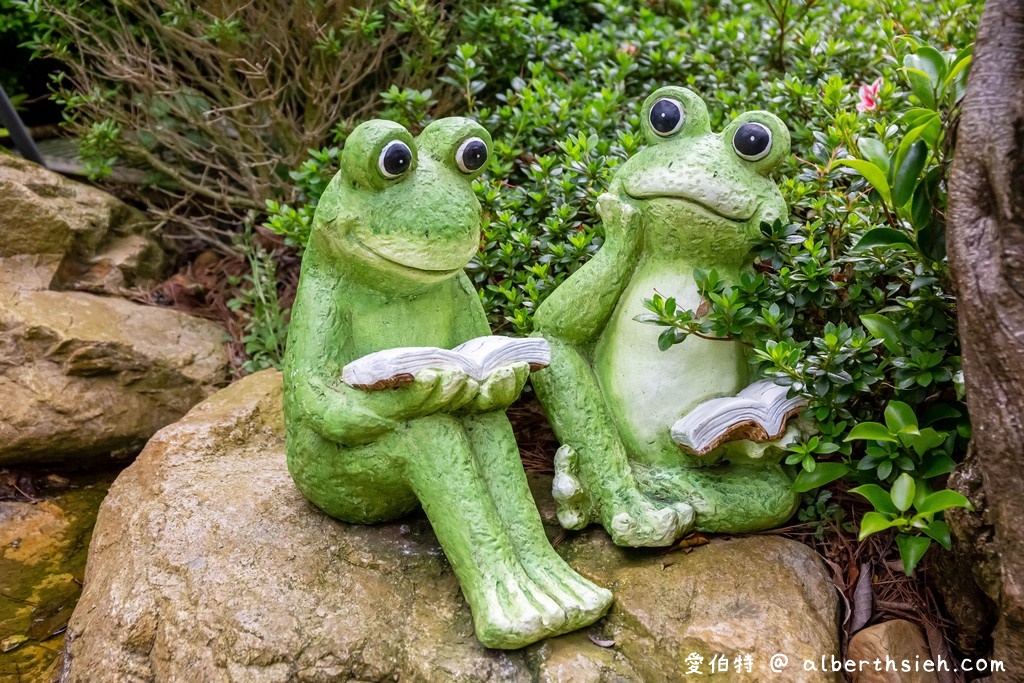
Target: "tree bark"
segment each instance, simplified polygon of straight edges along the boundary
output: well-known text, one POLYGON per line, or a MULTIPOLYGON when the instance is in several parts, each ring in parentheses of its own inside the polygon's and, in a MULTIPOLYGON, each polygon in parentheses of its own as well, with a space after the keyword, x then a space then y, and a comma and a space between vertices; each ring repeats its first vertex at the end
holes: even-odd
POLYGON ((994 634, 994 659, 1002 660, 1006 673, 992 675, 994 681, 1020 680, 1024 673, 1024 0, 988 0, 985 4, 964 102, 949 190, 948 230, 949 260, 957 288, 958 316, 968 403, 974 431, 972 447, 980 469, 988 518, 993 525, 998 575, 997 599, 999 618, 994 634))

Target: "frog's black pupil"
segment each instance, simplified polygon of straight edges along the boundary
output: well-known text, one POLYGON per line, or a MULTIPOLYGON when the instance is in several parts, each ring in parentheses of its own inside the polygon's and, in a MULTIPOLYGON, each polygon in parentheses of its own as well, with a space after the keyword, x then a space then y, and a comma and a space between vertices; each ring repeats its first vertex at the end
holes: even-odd
POLYGON ((381 163, 383 168, 386 173, 392 176, 402 175, 410 166, 412 158, 411 150, 403 143, 397 142, 391 144, 385 151, 381 163))
POLYGON ((471 140, 462 148, 462 164, 467 171, 474 171, 480 169, 487 160, 487 145, 481 140, 471 140))
POLYGON ((659 133, 664 134, 668 134, 676 130, 680 122, 682 114, 680 106, 671 100, 663 99, 654 103, 651 109, 650 116, 650 121, 653 128, 659 133))
POLYGON ((740 126, 735 134, 733 144, 738 153, 745 157, 756 157, 765 152, 771 142, 771 135, 765 126, 757 123, 745 123, 740 126))

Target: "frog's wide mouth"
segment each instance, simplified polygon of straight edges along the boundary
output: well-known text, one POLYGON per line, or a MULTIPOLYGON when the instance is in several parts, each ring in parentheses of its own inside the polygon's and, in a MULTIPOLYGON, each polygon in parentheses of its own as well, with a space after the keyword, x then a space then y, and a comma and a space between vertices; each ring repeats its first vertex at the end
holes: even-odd
POLYGON ((386 249, 377 248, 356 236, 355 241, 369 254, 383 262, 399 270, 414 275, 427 276, 433 278, 444 278, 460 272, 466 266, 452 267, 431 267, 413 266, 388 253, 386 249))
POLYGON ((642 176, 627 181, 624 187, 625 193, 632 198, 639 200, 665 199, 678 201, 694 205, 720 218, 738 223, 749 221, 755 215, 757 208, 757 198, 740 195, 724 184, 708 184, 681 174, 675 174, 667 178, 663 176, 656 178, 642 176))

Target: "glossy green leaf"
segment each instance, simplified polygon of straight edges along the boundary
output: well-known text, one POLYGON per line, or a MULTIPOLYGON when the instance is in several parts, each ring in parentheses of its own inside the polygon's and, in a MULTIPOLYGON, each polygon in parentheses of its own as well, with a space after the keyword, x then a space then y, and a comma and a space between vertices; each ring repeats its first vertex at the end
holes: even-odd
POLYGON ((895 400, 891 400, 887 405, 884 412, 885 423, 891 432, 898 432, 917 433, 918 421, 913 409, 907 403, 895 400))
POLYGON ((917 509, 917 514, 932 514, 952 508, 971 508, 972 506, 966 497, 955 491, 944 489, 933 493, 927 497, 917 509))
POLYGON ((923 528, 923 532, 936 541, 948 551, 951 547, 951 536, 949 528, 946 522, 942 520, 934 520, 929 524, 923 528))
POLYGON ((941 421, 949 419, 955 419, 960 417, 964 414, 957 404, 947 403, 935 403, 926 410, 920 423, 925 426, 931 426, 941 421))
POLYGON ((905 56, 903 60, 904 66, 918 69, 926 73, 936 88, 945 81, 947 70, 946 61, 940 52, 930 45, 921 45, 911 54, 905 56))
POLYGON ((844 440, 847 442, 855 440, 868 440, 896 442, 896 438, 885 425, 875 422, 863 422, 854 426, 844 440))
POLYGON ((906 68, 904 69, 911 87, 911 91, 920 101, 923 106, 929 109, 936 109, 935 95, 932 81, 924 71, 912 68, 906 68))
POLYGON ((923 228, 918 231, 918 241, 921 253, 933 261, 940 261, 944 259, 946 255, 946 247, 945 222, 932 213, 932 220, 923 228))
POLYGON ((884 315, 878 314, 862 314, 860 319, 865 328, 877 339, 881 339, 885 347, 891 352, 895 354, 901 354, 903 351, 903 346, 898 329, 894 323, 884 315))
POLYGON ((886 460, 877 465, 876 471, 878 478, 883 480, 888 478, 892 472, 893 468, 893 462, 890 460, 886 460))
POLYGON ((867 180, 879 193, 887 203, 891 203, 891 198, 890 189, 886 173, 872 162, 861 159, 843 159, 838 162, 839 165, 846 166, 854 170, 867 180))
POLYGON ((866 232, 853 248, 854 251, 862 251, 868 249, 885 246, 901 246, 905 245, 913 247, 912 239, 901 231, 890 228, 875 228, 866 232))
POLYGON ((932 542, 930 538, 923 536, 912 536, 904 534, 899 534, 896 539, 904 567, 904 571, 907 576, 911 576, 922 558, 929 548, 932 542))
POLYGON ((857 141, 857 145, 860 152, 864 159, 871 162, 885 173, 888 178, 890 163, 890 157, 885 145, 878 139, 865 136, 861 136, 857 141))
POLYGON ((932 222, 934 202, 933 202, 931 189, 928 183, 924 182, 919 184, 915 189, 912 199, 910 216, 912 225, 918 233, 929 229, 932 222))
POLYGON ((799 473, 792 487, 794 491, 802 493, 828 484, 846 475, 851 469, 843 463, 827 462, 819 462, 813 472, 803 471, 799 473))
POLYGON ((919 470, 919 476, 923 478, 931 478, 950 473, 956 468, 956 464, 954 460, 945 454, 931 456, 927 466, 919 470))
POLYGON ((672 347, 676 342, 676 331, 674 328, 670 328, 663 331, 658 338, 658 347, 661 351, 665 351, 672 347))
POLYGON ((866 484, 850 489, 850 492, 860 495, 867 499, 877 511, 894 515, 898 515, 899 511, 893 503, 889 493, 879 486, 875 484, 866 484))
POLYGON ((951 84, 964 72, 969 69, 972 61, 972 56, 967 54, 955 62, 951 67, 945 79, 944 85, 947 87, 951 84))
POLYGON ((892 201, 897 206, 903 206, 911 199, 928 156, 928 147, 924 141, 918 140, 912 143, 895 172, 892 190, 892 201))
POLYGON ((890 494, 893 503, 899 511, 904 512, 910 509, 913 503, 915 491, 915 481, 909 474, 904 473, 899 475, 893 485, 890 494))
POLYGON ((858 540, 862 540, 873 534, 893 527, 894 523, 891 519, 878 512, 873 511, 865 514, 861 520, 858 540))

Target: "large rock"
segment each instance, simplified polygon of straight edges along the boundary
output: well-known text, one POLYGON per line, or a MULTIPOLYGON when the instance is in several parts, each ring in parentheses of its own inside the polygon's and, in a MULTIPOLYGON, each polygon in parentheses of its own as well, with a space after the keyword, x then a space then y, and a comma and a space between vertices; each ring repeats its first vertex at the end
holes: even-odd
POLYGON ((140 212, 108 194, 90 186, 70 180, 23 159, 0 152, 0 259, 24 255, 43 255, 48 257, 54 286, 67 289, 77 288, 113 293, 159 277, 166 260, 163 251, 150 233, 153 224, 140 212))
POLYGON ((168 309, 146 306, 103 294, 122 293, 126 287, 140 285, 159 272, 164 254, 146 234, 142 215, 109 195, 63 178, 30 163, 0 154, 0 397, 0 465, 74 459, 79 461, 137 451, 156 430, 174 421, 226 381, 228 362, 223 329, 211 322, 168 309), (97 293, 55 290, 61 288, 82 289, 97 293))
MULTIPOLYGON (((680 681, 698 655, 703 676, 711 677, 710 661, 723 655, 729 667, 719 680, 749 681, 770 679, 769 656, 784 652, 791 661, 785 681, 833 680, 829 674, 802 671, 799 661, 837 653, 836 596, 814 552, 802 544, 771 536, 718 540, 692 551, 635 551, 614 547, 599 527, 568 536, 557 547, 577 570, 616 593, 610 614, 590 630, 551 639, 518 651, 486 650, 475 641, 468 607, 424 517, 378 526, 352 526, 327 517, 301 497, 285 467, 280 373, 268 371, 245 378, 196 407, 183 420, 158 432, 132 466, 117 479, 101 509, 90 550, 83 595, 68 629, 62 678, 66 681, 443 681, 680 681), (735 657, 751 656, 751 673, 735 671, 735 657)), ((551 497, 538 493, 551 536, 558 536, 551 497)))

